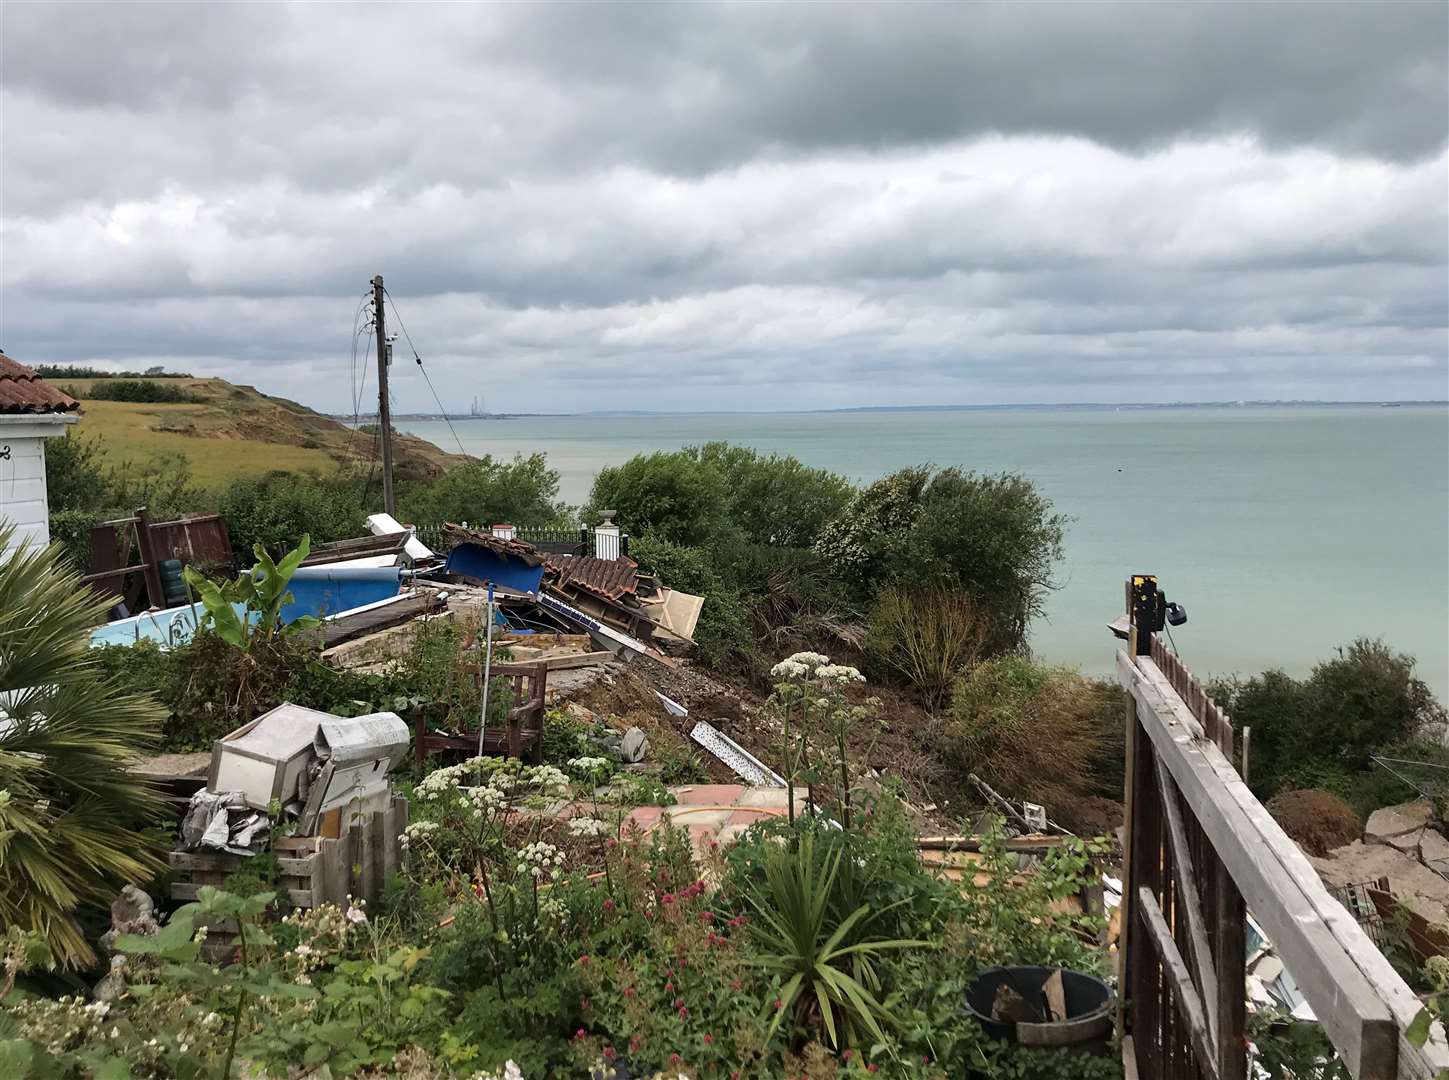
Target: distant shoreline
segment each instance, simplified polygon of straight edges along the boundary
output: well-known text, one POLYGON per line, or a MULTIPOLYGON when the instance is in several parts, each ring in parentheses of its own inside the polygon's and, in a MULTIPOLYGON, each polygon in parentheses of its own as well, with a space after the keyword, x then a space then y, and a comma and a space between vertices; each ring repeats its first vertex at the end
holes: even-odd
MULTIPOLYGON (((561 412, 539 413, 524 412, 469 414, 419 413, 393 413, 393 421, 509 420, 574 416, 586 417, 737 416, 974 412, 1038 411, 1117 411, 1262 408, 1404 407, 1410 408, 1449 407, 1449 400, 1256 400, 1236 401, 1117 403, 1026 403, 880 406, 856 406, 825 409, 749 410, 599 410, 568 413, 561 412)), ((325 414, 346 423, 354 419, 353 414, 325 414)), ((376 414, 364 414, 357 418, 362 423, 376 423, 376 414)))

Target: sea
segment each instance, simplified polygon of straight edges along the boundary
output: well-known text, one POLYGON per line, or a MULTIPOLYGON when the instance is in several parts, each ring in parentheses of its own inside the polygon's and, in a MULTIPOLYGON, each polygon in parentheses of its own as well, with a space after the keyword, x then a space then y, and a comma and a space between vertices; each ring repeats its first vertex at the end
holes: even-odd
POLYGON ((397 426, 450 450, 504 458, 541 451, 560 475, 560 498, 583 504, 597 470, 639 454, 720 439, 834 470, 860 485, 917 462, 1027 476, 1069 520, 1064 552, 1044 616, 1030 628, 1030 645, 1040 657, 1100 674, 1111 673, 1116 645, 1106 625, 1124 609, 1123 581, 1133 573, 1154 573, 1168 598, 1185 606, 1189 621, 1171 632, 1178 652, 1200 676, 1249 674, 1276 667, 1300 678, 1357 636, 1377 637, 1418 659, 1417 671, 1443 701, 1449 701, 1449 405, 1023 408, 743 414, 533 416, 501 419, 400 420, 397 426))

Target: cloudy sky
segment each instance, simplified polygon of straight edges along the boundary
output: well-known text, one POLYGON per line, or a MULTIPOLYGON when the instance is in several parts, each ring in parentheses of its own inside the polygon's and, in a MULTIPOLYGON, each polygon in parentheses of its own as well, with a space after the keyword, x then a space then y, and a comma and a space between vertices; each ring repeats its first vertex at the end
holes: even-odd
MULTIPOLYGON (((336 4, 33 4, 0 4, 4 83, 0 133, 3 277, 0 346, 21 361, 167 365, 242 381, 334 411, 351 409, 354 319, 371 275, 381 272, 440 392, 463 409, 476 393, 505 410, 777 408, 872 404, 1449 397, 1449 3, 575 4, 352 6, 336 4)), ((398 341, 394 399, 404 411, 433 407, 405 341, 398 341)))

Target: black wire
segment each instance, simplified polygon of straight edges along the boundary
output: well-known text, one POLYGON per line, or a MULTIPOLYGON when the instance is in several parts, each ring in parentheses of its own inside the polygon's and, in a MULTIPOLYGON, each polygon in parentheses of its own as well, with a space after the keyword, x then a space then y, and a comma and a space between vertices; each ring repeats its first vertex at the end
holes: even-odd
POLYGON ((1173 651, 1177 655, 1181 658, 1181 654, 1178 649, 1172 636, 1169 624, 1164 623, 1164 629, 1166 632, 1173 651))
POLYGON ((384 287, 384 294, 391 305, 399 326, 414 356, 415 361, 433 397, 459 448, 460 453, 465 457, 470 456, 464 447, 441 400, 435 389, 402 319, 391 293, 384 287))

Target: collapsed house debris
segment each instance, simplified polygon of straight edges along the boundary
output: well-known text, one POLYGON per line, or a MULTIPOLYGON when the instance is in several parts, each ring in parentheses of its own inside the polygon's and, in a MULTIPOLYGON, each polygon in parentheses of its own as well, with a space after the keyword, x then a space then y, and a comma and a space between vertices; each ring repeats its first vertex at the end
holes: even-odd
POLYGON ((201 885, 219 885, 250 857, 269 849, 278 853, 282 880, 294 906, 309 907, 355 895, 374 898, 386 875, 399 862, 398 837, 407 821, 407 801, 395 798, 387 776, 409 748, 409 730, 401 718, 389 712, 344 717, 284 703, 215 742, 206 786, 193 795, 180 825, 178 846, 170 855, 170 866, 183 874, 172 886, 172 899, 193 899, 201 885))

